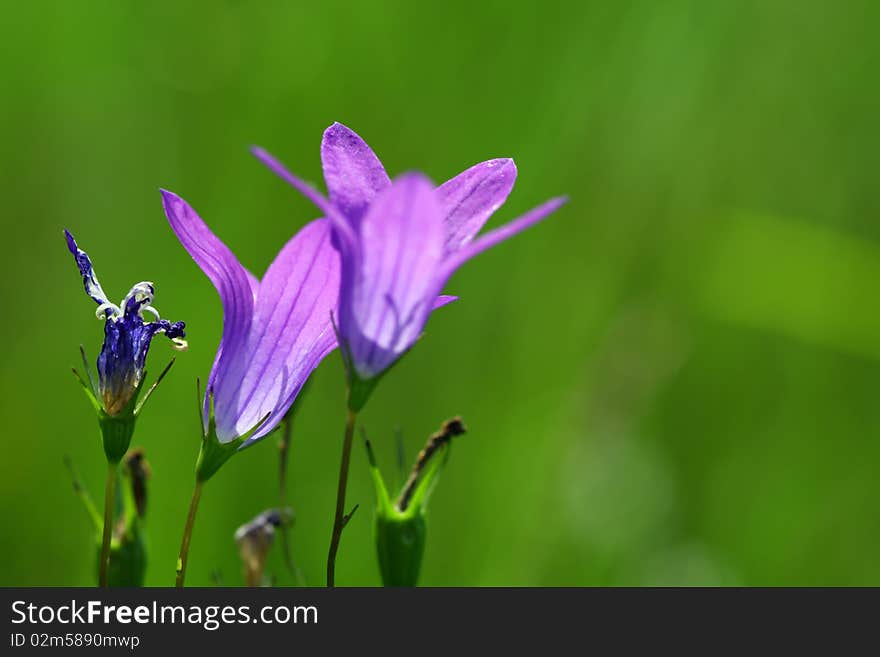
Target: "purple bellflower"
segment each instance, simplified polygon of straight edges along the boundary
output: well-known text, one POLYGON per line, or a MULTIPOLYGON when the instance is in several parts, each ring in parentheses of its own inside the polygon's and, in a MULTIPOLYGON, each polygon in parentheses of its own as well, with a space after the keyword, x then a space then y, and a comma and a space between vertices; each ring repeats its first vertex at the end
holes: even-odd
POLYGON ((90 391, 100 399, 100 405, 107 416, 118 416, 135 403, 143 382, 146 359, 153 337, 162 333, 172 341, 174 348, 180 350, 186 349, 184 322, 170 322, 161 318, 152 304, 155 291, 152 282, 141 282, 134 285, 119 305, 110 302, 99 282, 89 257, 77 244, 70 231, 64 230, 67 244, 77 263, 86 292, 98 305, 96 313, 98 318, 105 320, 105 335, 102 348, 97 362, 98 388, 90 391), (144 312, 154 316, 154 321, 145 321, 144 312))
POLYGON ((201 411, 202 443, 196 467, 196 478, 178 559, 176 585, 183 588, 193 527, 203 486, 233 454, 265 437, 283 419, 311 373, 337 343, 330 319, 337 305, 340 276, 340 258, 332 243, 330 225, 326 219, 318 219, 308 224, 285 244, 261 280, 245 269, 226 245, 214 234, 186 201, 171 192, 161 190, 164 210, 171 226, 181 243, 217 289, 223 308, 223 330, 210 375, 201 411))
POLYGON ((564 197, 551 199, 504 226, 477 237, 480 230, 492 214, 504 203, 514 184, 517 171, 512 159, 493 159, 474 165, 437 188, 421 173, 405 173, 392 182, 375 153, 355 132, 336 122, 325 131, 320 151, 329 200, 287 170, 282 164, 262 149, 252 149, 258 159, 311 200, 332 223, 334 242, 343 258, 337 328, 353 396, 349 404, 358 411, 378 378, 418 340, 432 310, 454 299, 439 295, 448 279, 465 261, 547 217, 567 201, 564 197))
POLYGON ((230 250, 183 199, 169 191, 162 191, 165 214, 180 242, 211 281, 219 293, 224 315, 222 336, 208 381, 202 412, 204 436, 217 442, 217 459, 203 452, 200 479, 205 480, 236 450, 250 446, 273 430, 283 418, 311 373, 337 344, 330 317, 336 309, 340 276, 340 259, 331 242, 330 224, 322 218, 309 223, 285 244, 260 281, 244 268, 230 250))

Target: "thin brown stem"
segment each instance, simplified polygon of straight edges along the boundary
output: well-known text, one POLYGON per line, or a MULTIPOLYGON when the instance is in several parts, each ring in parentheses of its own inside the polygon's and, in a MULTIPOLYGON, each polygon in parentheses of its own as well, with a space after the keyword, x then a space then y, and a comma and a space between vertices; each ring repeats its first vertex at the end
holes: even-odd
POLYGON ((193 491, 186 522, 179 555, 177 563, 176 580, 176 588, 183 588, 185 578, 188 556, 193 528, 202 490, 203 482, 197 480, 193 491))
POLYGON ((433 456, 454 437, 465 433, 465 427, 460 417, 454 417, 444 422, 440 429, 430 436, 425 446, 419 454, 408 479, 402 489, 396 507, 401 511, 405 511, 414 492, 420 476, 433 456))
POLYGON ((332 588, 335 584, 335 562, 342 532, 346 519, 344 511, 351 450, 356 419, 356 412, 349 408, 347 412, 342 457, 339 476, 333 532, 332 532, 327 565, 327 586, 332 588))
POLYGON ((286 508, 286 490, 288 457, 292 434, 292 427, 293 423, 290 414, 285 419, 281 439, 279 445, 279 497, 281 509, 286 508))
POLYGON ((99 587, 108 587, 108 577, 113 520, 115 504, 115 489, 117 474, 118 463, 108 463, 107 479, 105 489, 105 502, 102 532, 102 543, 99 567, 99 587))
POLYGON ((282 521, 280 528, 282 553, 287 569, 295 579, 298 587, 306 586, 304 576, 294 561, 291 552, 289 534, 292 522, 291 518, 287 513, 287 472, 293 424, 292 413, 288 413, 285 419, 281 439, 279 445, 279 510, 282 521))

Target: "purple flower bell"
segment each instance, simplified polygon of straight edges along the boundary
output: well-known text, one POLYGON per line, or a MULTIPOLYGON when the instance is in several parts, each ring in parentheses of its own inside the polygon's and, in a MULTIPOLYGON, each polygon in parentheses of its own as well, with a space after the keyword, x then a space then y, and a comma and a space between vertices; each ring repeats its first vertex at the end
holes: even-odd
POLYGON ((321 148, 322 164, 330 199, 324 197, 263 150, 254 148, 254 154, 268 167, 310 199, 328 217, 342 262, 338 315, 338 332, 351 388, 349 404, 355 411, 362 407, 379 377, 415 344, 433 310, 455 298, 439 296, 449 277, 467 260, 545 218, 567 201, 564 197, 554 198, 498 229, 476 237, 485 222, 504 203, 513 186, 517 171, 512 159, 494 159, 477 164, 437 188, 421 173, 405 173, 392 182, 374 153, 356 133, 336 122, 325 131, 321 148))

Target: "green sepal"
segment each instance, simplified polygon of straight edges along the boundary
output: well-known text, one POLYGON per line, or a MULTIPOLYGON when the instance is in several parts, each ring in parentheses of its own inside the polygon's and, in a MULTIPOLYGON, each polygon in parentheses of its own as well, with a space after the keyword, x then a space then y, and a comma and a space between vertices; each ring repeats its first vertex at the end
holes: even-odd
POLYGON ((211 431, 203 440, 196 466, 196 477, 198 482, 204 482, 210 479, 220 468, 227 461, 236 453, 243 442, 243 438, 238 438, 228 443, 220 443, 216 436, 216 432, 211 431))
POLYGON ((378 468, 372 446, 369 440, 365 440, 364 442, 367 453, 371 477, 373 481, 376 493, 379 511, 392 507, 392 504, 384 480, 378 468))
POLYGON ((109 463, 119 463, 129 448, 134 431, 135 423, 143 407, 175 362, 173 357, 156 380, 141 398, 147 374, 144 372, 134 392, 124 408, 116 415, 108 414, 99 398, 99 392, 85 353, 84 348, 80 345, 80 351, 87 380, 83 379, 75 368, 72 370, 98 417, 105 454, 109 463))
POLYGON ((143 386, 143 379, 133 396, 118 415, 110 415, 102 408, 98 410, 98 418, 102 436, 104 451, 109 463, 119 463, 128 450, 133 436, 137 417, 134 411, 137 403, 137 399, 143 386))
POLYGON ((400 355, 390 366, 370 379, 365 379, 361 378, 349 361, 346 355, 347 351, 343 351, 343 359, 345 366, 348 387, 347 398, 348 408, 354 412, 360 412, 371 396, 374 390, 382 378, 386 376, 409 352, 409 349, 400 355))
POLYGON ((217 437, 213 403, 213 397, 209 392, 209 418, 207 431, 203 435, 202 443, 196 466, 196 478, 197 482, 203 483, 212 477, 226 461, 230 459, 265 422, 272 413, 268 413, 262 418, 246 433, 226 443, 221 443, 217 437))
POLYGON ((241 437, 227 443, 221 443, 217 437, 216 430, 216 424, 213 412, 213 404, 211 404, 208 429, 203 438, 196 466, 196 478, 198 482, 204 482, 210 479, 220 468, 227 461, 234 455, 245 440, 241 437))
POLYGON ((347 387, 347 408, 356 414, 363 408, 369 399, 379 380, 383 376, 384 372, 375 377, 368 379, 361 378, 355 369, 347 343, 341 336, 332 313, 331 314, 331 324, 336 336, 345 371, 347 387))
POLYGON ((433 458, 421 475, 414 492, 411 497, 407 506, 407 510, 426 508, 429 499, 439 479, 439 474, 448 461, 452 446, 448 444, 441 448, 442 453, 433 458))
POLYGON ((117 415, 111 415, 106 412, 103 406, 97 398, 92 379, 84 359, 84 363, 89 380, 88 384, 83 380, 77 371, 73 368, 73 374, 81 385, 85 395, 92 405, 97 415, 102 436, 103 448, 109 463, 118 464, 126 453, 130 445, 134 430, 137 417, 138 401, 146 377, 142 378, 131 398, 123 409, 117 415))
POLYGON ((347 403, 350 410, 356 413, 360 411, 365 406, 377 384, 381 376, 367 380, 361 379, 356 373, 352 373, 349 377, 348 388, 348 396, 347 403))
MULTIPOLYGON (((133 411, 135 415, 140 415, 145 404, 170 370, 176 361, 176 358, 172 358, 157 378, 143 396, 143 397, 136 405, 133 411)), ((141 386, 138 387, 137 395, 139 396, 141 386)), ((146 377, 146 371, 144 371, 143 377, 144 381, 146 377)))

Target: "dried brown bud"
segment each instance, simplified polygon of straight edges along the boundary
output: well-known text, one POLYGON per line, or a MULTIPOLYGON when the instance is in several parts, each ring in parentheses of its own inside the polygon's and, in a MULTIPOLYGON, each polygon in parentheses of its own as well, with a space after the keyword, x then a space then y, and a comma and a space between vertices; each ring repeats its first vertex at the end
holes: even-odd
POLYGON ((467 431, 460 416, 456 416, 445 421, 439 430, 430 436, 425 446, 419 454, 408 479, 401 492, 397 505, 400 511, 406 510, 419 478, 430 460, 439 450, 450 442, 453 437, 463 434, 467 431))
POLYGON ((147 504, 147 480, 151 475, 150 467, 145 457, 145 451, 141 448, 136 448, 129 451, 126 455, 124 461, 126 469, 130 477, 132 492, 138 516, 142 518, 145 516, 147 504))
POLYGON ((282 511, 275 509, 270 509, 257 515, 254 519, 238 528, 234 536, 238 547, 244 570, 245 582, 247 586, 252 587, 261 586, 263 579, 263 574, 267 556, 274 540, 275 528, 288 521, 292 516, 292 512, 289 508, 282 511))

